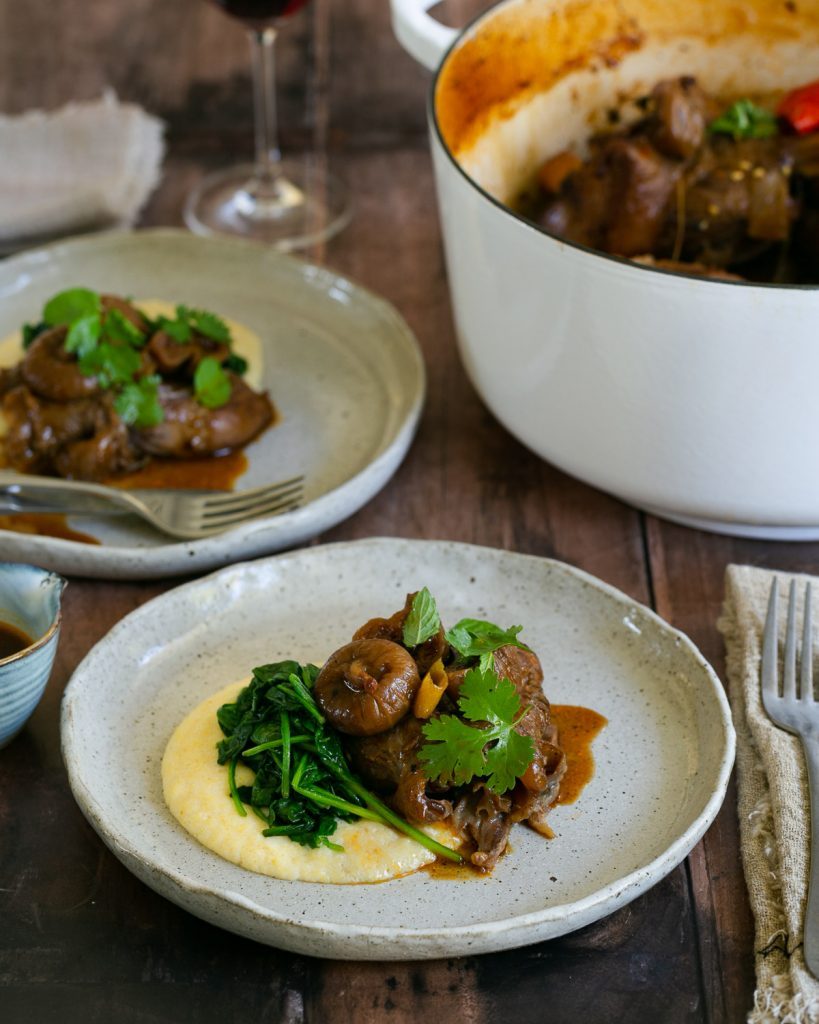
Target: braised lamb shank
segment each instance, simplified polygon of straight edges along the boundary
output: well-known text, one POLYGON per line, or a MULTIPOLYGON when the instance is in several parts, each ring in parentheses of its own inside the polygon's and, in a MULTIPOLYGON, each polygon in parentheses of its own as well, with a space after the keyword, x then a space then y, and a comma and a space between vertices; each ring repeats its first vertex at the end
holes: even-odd
POLYGON ((548 838, 552 835, 545 817, 557 800, 566 764, 550 714, 550 706, 542 691, 543 671, 534 652, 510 644, 494 651, 495 673, 513 684, 526 711, 516 730, 532 738, 535 755, 514 789, 501 796, 491 791, 482 778, 456 788, 428 780, 418 755, 423 742, 423 721, 413 713, 413 701, 423 677, 434 663, 441 662, 446 673, 447 689, 433 714, 457 714, 458 693, 468 666, 459 665, 442 629, 414 650, 403 646, 403 626, 415 595, 409 594, 404 608, 388 618, 371 619, 355 633, 353 641, 334 653, 322 669, 315 686, 316 701, 341 735, 351 764, 367 785, 385 796, 402 816, 415 823, 449 821, 466 847, 472 865, 483 871, 490 871, 505 850, 512 824, 523 821, 548 838))

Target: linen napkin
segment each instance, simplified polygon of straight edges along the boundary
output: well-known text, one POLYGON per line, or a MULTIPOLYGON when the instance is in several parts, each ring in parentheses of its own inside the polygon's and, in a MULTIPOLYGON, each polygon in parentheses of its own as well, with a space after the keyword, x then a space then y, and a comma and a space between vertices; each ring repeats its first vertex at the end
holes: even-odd
MULTIPOLYGON (((781 641, 784 637, 784 623, 790 574, 732 565, 727 568, 725 602, 719 627, 725 638, 729 691, 737 737, 738 813, 743 866, 755 922, 755 961, 757 986, 749 1019, 752 1024, 814 1024, 819 1021, 819 984, 805 967, 802 948, 803 921, 810 859, 810 810, 806 769, 799 739, 773 725, 762 708, 760 675, 762 634, 770 587, 775 575, 779 578, 781 641)), ((798 589, 801 610, 803 584, 798 589)), ((815 580, 814 594, 819 591, 819 580, 815 580)))
POLYGON ((121 104, 110 91, 97 101, 70 104, 55 112, 31 111, 18 116, 0 115, 0 246, 7 249, 74 232, 98 228, 131 226, 158 180, 164 148, 162 122, 133 104, 121 104))

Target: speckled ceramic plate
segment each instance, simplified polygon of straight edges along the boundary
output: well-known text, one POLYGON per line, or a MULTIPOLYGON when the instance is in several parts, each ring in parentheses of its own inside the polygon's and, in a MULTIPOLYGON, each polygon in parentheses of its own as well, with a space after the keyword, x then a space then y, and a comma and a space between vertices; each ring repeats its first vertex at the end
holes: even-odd
POLYGON ((250 465, 235 487, 248 487, 305 473, 305 503, 292 513, 258 520, 216 537, 189 542, 171 540, 129 515, 106 519, 70 518, 70 526, 98 538, 100 546, 0 530, 0 559, 35 563, 69 574, 121 578, 155 577, 198 572, 299 544, 354 513, 382 488, 398 466, 411 442, 423 402, 425 379, 422 357, 408 326, 388 304, 333 273, 252 244, 165 230, 85 237, 0 262, 0 339, 36 317, 45 300, 60 289, 81 284, 104 291, 206 307, 246 325, 262 338, 264 381, 283 419, 246 449, 250 465))
POLYGON ((690 641, 620 592, 569 566, 544 559, 453 543, 383 539, 320 547, 236 566, 167 593, 125 617, 79 666, 65 694, 62 724, 63 751, 75 797, 92 825, 126 866, 157 891, 205 920, 259 941, 312 955, 352 959, 412 959, 462 955, 518 946, 557 936, 600 918, 635 898, 679 863, 701 837, 720 808, 733 759, 734 738, 726 699, 718 679, 690 641), (525 625, 523 636, 540 655, 546 670, 545 692, 556 703, 586 705, 610 720, 595 742, 596 773, 575 805, 558 806, 549 818, 557 836, 549 842, 521 825, 513 830, 512 847, 490 878, 446 881, 421 873, 378 885, 339 886, 280 881, 245 871, 207 851, 176 823, 162 802, 160 760, 169 735, 190 708, 255 665, 288 657, 317 661, 343 643, 364 620, 400 608, 406 592, 424 585, 436 595, 445 623, 469 615, 525 625))

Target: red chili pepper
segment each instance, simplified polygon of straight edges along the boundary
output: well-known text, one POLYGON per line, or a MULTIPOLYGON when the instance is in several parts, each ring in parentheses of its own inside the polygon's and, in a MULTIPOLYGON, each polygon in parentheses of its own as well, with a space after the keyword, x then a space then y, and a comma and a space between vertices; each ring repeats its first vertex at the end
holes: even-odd
POLYGON ((819 130, 819 81, 815 81, 790 92, 782 99, 777 109, 778 116, 784 118, 798 134, 807 134, 819 130))

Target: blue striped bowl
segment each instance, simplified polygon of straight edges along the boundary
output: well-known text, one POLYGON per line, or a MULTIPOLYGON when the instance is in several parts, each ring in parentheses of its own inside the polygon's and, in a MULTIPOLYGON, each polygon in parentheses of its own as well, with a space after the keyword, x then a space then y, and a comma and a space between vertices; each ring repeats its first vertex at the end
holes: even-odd
POLYGON ((29 647, 0 661, 0 748, 8 743, 23 726, 41 698, 51 671, 58 643, 60 624, 60 602, 65 580, 56 574, 31 565, 0 562, 0 621, 10 624, 35 639, 29 647))

